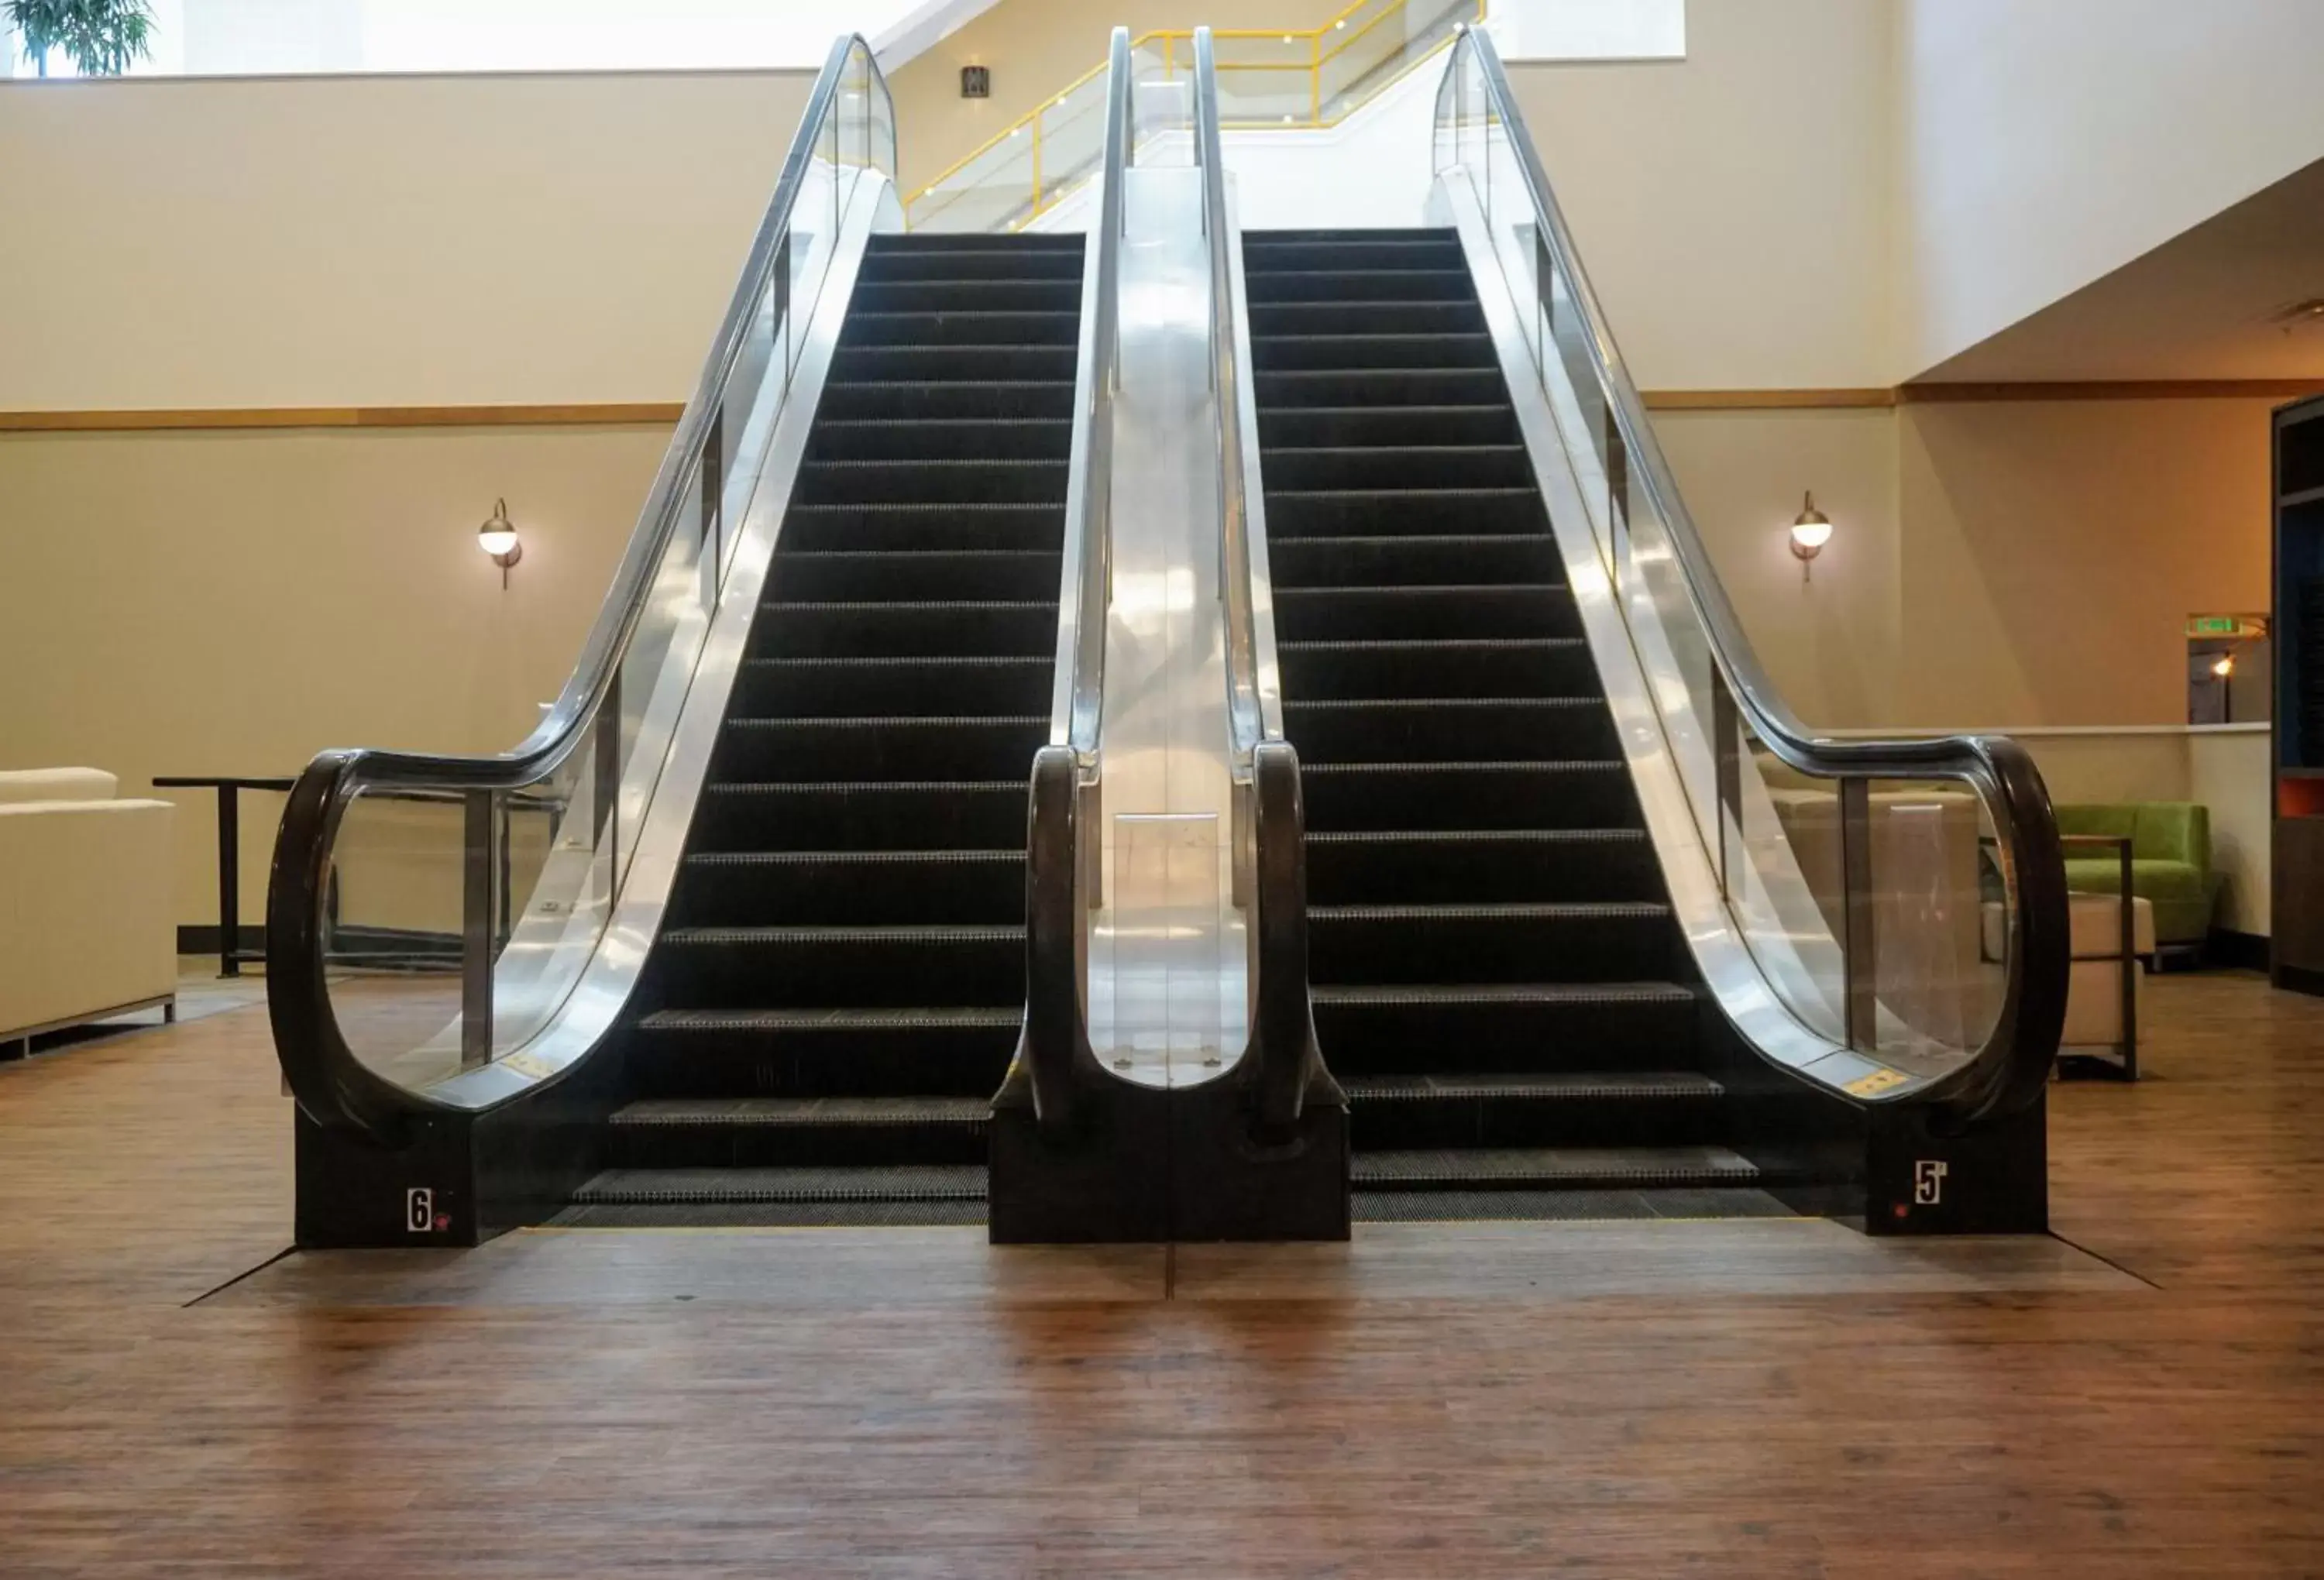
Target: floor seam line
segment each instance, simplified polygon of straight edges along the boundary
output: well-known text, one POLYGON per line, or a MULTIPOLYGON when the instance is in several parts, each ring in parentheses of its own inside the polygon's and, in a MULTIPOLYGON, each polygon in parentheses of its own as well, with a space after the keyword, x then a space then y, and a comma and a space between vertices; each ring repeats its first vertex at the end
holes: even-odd
POLYGON ((2165 1286, 2108 1255, 2092 1249, 2055 1230, 2048 1230, 2050 1236, 2080 1254, 2090 1257, 2157 1291, 2165 1291, 2165 1286))

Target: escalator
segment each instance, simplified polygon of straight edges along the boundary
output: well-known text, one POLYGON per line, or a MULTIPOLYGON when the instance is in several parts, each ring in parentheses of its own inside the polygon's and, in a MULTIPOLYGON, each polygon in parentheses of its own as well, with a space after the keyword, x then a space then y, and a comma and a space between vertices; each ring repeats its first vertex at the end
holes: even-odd
POLYGON ((1299 754, 1305 790, 1311 982, 1318 1039, 1349 1099, 1357 1219, 1764 1215, 1788 1210, 1757 1187, 1759 1167, 1727 1145, 1717 1054, 1702 1038, 1701 980, 1681 937, 1466 262, 1452 231, 1246 232, 1244 260, 1286 735, 1299 754))
POLYGON ((870 241, 659 937, 620 1037, 632 1098, 610 1115, 604 1171, 583 1186, 562 1222, 575 1225, 970 1223, 984 1220, 986 1122, 1024 1017, 1027 774, 1048 730, 1084 249, 1080 236, 886 235, 870 241))

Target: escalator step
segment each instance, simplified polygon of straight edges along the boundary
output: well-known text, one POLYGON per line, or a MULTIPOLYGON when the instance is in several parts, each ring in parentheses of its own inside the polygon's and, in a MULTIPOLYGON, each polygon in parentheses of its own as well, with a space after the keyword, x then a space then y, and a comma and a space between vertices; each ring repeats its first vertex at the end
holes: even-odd
POLYGON ((1443 1190, 1364 1190, 1355 1193, 1351 1217, 1360 1223, 1431 1222, 1674 1220, 1750 1217, 1792 1217, 1799 1215, 1764 1190, 1741 1187, 1649 1188, 1648 1189, 1443 1190))
POLYGON ((1247 295, 1254 311, 1263 305, 1300 302, 1393 302, 1474 300, 1473 286, 1463 268, 1394 267, 1333 269, 1254 267, 1260 260, 1255 255, 1246 259, 1247 295))
POLYGON ((985 1203, 979 1200, 872 1200, 838 1201, 634 1203, 572 1205, 550 1220, 549 1226, 558 1228, 617 1229, 982 1226, 987 1222, 985 1203))
POLYGON ((942 1201, 979 1201, 985 1193, 985 1171, 980 1164, 918 1166, 668 1170, 608 1170, 584 1185, 574 1199, 581 1204, 743 1203, 942 1201))
POLYGON ((1074 385, 1070 377, 1061 380, 967 380, 891 381, 827 381, 819 407, 819 417, 840 420, 889 419, 893 420, 970 418, 1071 419, 1074 385))
POLYGON ((1406 270, 1456 271, 1466 275, 1465 262, 1457 238, 1449 233, 1438 235, 1372 236, 1355 247, 1339 238, 1247 231, 1244 234, 1246 270, 1250 277, 1286 271, 1406 270))
POLYGON ((1069 454, 1072 423, 1069 418, 978 417, 822 420, 814 425, 807 453, 809 461, 977 459, 991 461, 1018 458, 1064 461, 1069 454))
POLYGON ((1326 764, 1302 765, 1307 826, 1314 831, 1595 829, 1637 826, 1639 815, 1626 766, 1618 760, 1552 763, 1536 761, 1326 764))
POLYGON ((1249 320, 1253 338, 1289 335, 1397 334, 1470 335, 1484 332, 1483 313, 1472 294, 1464 293, 1432 299, 1390 299, 1373 298, 1353 300, 1326 299, 1253 300, 1249 306, 1249 320))
POLYGON ((1264 451, 1264 476, 1270 501, 1278 495, 1322 489, 1341 494, 1377 491, 1397 491, 1434 501, 1433 514, 1456 509, 1466 510, 1476 490, 1504 489, 1517 491, 1536 502, 1530 461, 1523 446, 1512 444, 1475 446, 1415 446, 1406 444, 1325 448, 1274 447, 1264 451))
POLYGON ((1425 903, 1659 899, 1664 893, 1662 875, 1650 841, 1640 829, 1578 829, 1574 830, 1325 831, 1307 835, 1308 895, 1311 905, 1425 903))
POLYGON ((1295 447, 1338 449, 1364 446, 1515 445, 1520 437, 1514 409, 1503 401, 1471 404, 1428 405, 1360 405, 1284 409, 1260 411, 1259 427, 1263 455, 1295 447))
POLYGON ((772 785, 798 779, 828 784, 831 774, 867 782, 906 783, 921 776, 938 782, 1028 780, 1033 759, 1048 736, 1046 713, 989 717, 931 718, 890 717, 852 718, 731 719, 723 729, 714 759, 714 771, 722 780, 772 785))
POLYGON ((1406 764, 1468 756, 1504 761, 1578 761, 1619 758, 1621 747, 1609 711, 1601 697, 1553 698, 1416 698, 1286 702, 1282 709, 1286 734, 1305 763, 1317 767, 1371 762, 1406 764))
POLYGON ((1614 1100, 1640 1102, 1675 1099, 1698 1101, 1720 1098, 1725 1090, 1716 1079, 1697 1070, 1659 1071, 1592 1071, 1555 1074, 1502 1074, 1467 1072, 1352 1078, 1342 1083, 1351 1104, 1387 1102, 1457 1103, 1479 1100, 1561 1102, 1614 1100))
POLYGON ((1022 850, 982 851, 920 850, 829 852, 748 851, 691 854, 684 859, 667 923, 671 925, 868 923, 908 920, 936 924, 1023 924, 1026 902, 1026 861, 1022 850))
POLYGON ((1312 993, 1318 1037, 1331 1069, 1343 1079, 1399 1075, 1445 1067, 1448 1054, 1457 1054, 1456 1071, 1523 1076, 1616 1070, 1665 1070, 1695 1063, 1694 1042, 1700 1008, 1695 990, 1675 983, 1557 982, 1315 986, 1312 993))
POLYGON ((872 602, 883 598, 918 602, 947 597, 978 602, 1030 600, 1046 594, 1054 602, 1057 588, 1060 556, 1053 552, 999 550, 882 553, 829 552, 778 554, 770 574, 770 598, 775 602, 872 602))
POLYGON ((858 281, 850 304, 875 313, 914 310, 924 306, 932 294, 940 293, 945 304, 972 311, 1057 311, 1077 314, 1081 281, 1078 274, 1049 279, 949 279, 939 280, 908 280, 858 281))
POLYGON ((1049 599, 959 601, 824 602, 786 605, 776 618, 759 620, 752 631, 751 651, 754 657, 836 657, 1054 656, 1059 610, 1053 592, 1049 599))
POLYGON ((1021 990, 1015 1005, 942 1007, 664 1009, 644 1017, 636 1031, 643 1058, 632 1062, 639 1096, 727 1098, 742 1095, 959 1097, 988 1101, 1006 1071, 1023 1024, 1021 990))
POLYGON ((1307 409, 1369 406, 1396 409, 1443 404, 1507 403, 1506 384, 1498 366, 1425 365, 1406 368, 1360 370, 1314 369, 1255 372, 1254 387, 1263 423, 1269 413, 1307 409))
POLYGON ((1254 335, 1251 347, 1254 373, 1260 375, 1282 372, 1314 371, 1378 371, 1400 369, 1474 368, 1497 371, 1498 360, 1489 335, 1459 333, 1400 335, 1374 332, 1363 334, 1254 335))
POLYGON ((838 340, 841 351, 876 347, 904 348, 1025 346, 1057 346, 1072 349, 1077 341, 1078 310, 994 310, 947 305, 899 311, 849 311, 838 340))
POLYGON ((1305 703, 1349 700, 1460 696, 1479 700, 1535 696, 1600 695, 1589 644, 1579 638, 1503 638, 1279 642, 1278 657, 1285 692, 1305 703))
POLYGON ((816 1006, 905 1006, 929 1002, 1002 1007, 1022 1005, 1025 992, 1023 925, 806 925, 688 926, 665 929, 656 944, 650 974, 664 1001, 687 1007, 816 1006))
POLYGON ((1277 631, 1282 642, 1356 639, 1434 639, 1445 638, 1580 638, 1580 614, 1569 589, 1560 582, 1487 584, 1452 583, 1425 586, 1365 584, 1309 588, 1286 586, 1278 576, 1275 589, 1277 631))
POLYGON ((1045 656, 925 655, 751 659, 741 666, 731 706, 734 718, 909 718, 993 716, 1047 712, 1054 658, 1045 656))
POLYGON ((803 504, 943 503, 1038 503, 1063 505, 1070 464, 1064 459, 991 459, 937 457, 904 459, 810 461, 801 466, 793 501, 803 504))
POLYGON ((1270 542, 1270 558, 1276 581, 1295 587, 1444 584, 1471 583, 1481 578, 1504 583, 1540 583, 1558 579, 1563 570, 1554 544, 1544 534, 1447 534, 1426 536, 1296 537, 1270 542))
POLYGON ((991 1102, 973 1097, 848 1097, 652 1098, 632 1102, 612 1115, 609 1164, 613 1167, 663 1170, 710 1168, 886 1166, 917 1163, 978 1164, 984 1157, 991 1102))
POLYGON ((795 552, 992 550, 1047 551, 1060 547, 1064 526, 1063 505, 1046 502, 886 501, 878 503, 795 505, 786 514, 781 529, 784 548, 795 552))
POLYGON ((1061 345, 1017 345, 993 344, 926 346, 841 346, 834 352, 830 376, 836 382, 918 381, 1031 381, 1072 382, 1077 349, 1072 343, 1061 345))
POLYGON ((1729 1149, 1717 1146, 1616 1148, 1443 1149, 1359 1153, 1351 1159, 1351 1176, 1357 1189, 1426 1190, 1435 1188, 1485 1190, 1606 1186, 1631 1188, 1750 1184, 1761 1178, 1758 1167, 1729 1149))
POLYGON ((1342 1081, 1350 1101, 1351 1141, 1358 1151, 1462 1148, 1624 1147, 1665 1144, 1707 1144, 1719 1139, 1723 1089, 1707 1075, 1687 1070, 1577 1070, 1567 1072, 1483 1072, 1350 1077, 1342 1081))
POLYGON ((1370 985, 1584 982, 1655 978, 1674 969, 1676 936, 1668 905, 1657 902, 1572 902, 1397 905, 1310 905, 1310 978, 1317 985, 1356 983, 1370 985))
POLYGON ((1026 776, 1010 781, 887 781, 779 783, 715 783, 706 787, 696 814, 689 848, 705 851, 764 850, 907 850, 928 848, 1022 850, 1025 845, 1030 767, 1026 776))
MULTIPOLYGON (((1388 538, 1403 536, 1432 536, 1465 538, 1481 534, 1534 536, 1547 543, 1547 519, 1537 493, 1531 487, 1412 488, 1395 486, 1295 489, 1281 485, 1274 455, 1263 461, 1268 490, 1265 497, 1269 543, 1278 552, 1285 543, 1307 538, 1346 537, 1388 538)), ((1284 452, 1294 456, 1315 452, 1284 452)))

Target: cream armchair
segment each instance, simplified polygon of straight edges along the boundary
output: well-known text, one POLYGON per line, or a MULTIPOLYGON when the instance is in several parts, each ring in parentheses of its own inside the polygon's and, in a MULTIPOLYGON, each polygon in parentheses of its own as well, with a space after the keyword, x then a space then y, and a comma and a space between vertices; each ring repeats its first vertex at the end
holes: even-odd
POLYGON ((174 1019, 176 959, 171 886, 174 806, 164 801, 115 799, 115 776, 89 767, 0 772, 0 1058, 23 1052, 33 1033, 161 1005, 174 1019))

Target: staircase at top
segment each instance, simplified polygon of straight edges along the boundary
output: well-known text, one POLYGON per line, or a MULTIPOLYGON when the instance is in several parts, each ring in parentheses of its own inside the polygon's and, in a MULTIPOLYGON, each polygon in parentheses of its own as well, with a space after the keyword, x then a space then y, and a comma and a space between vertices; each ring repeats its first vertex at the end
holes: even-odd
POLYGON ((1306 815, 1313 1000, 1323 1054, 1350 1097, 1358 1218, 1694 1216, 1781 1212, 1749 1162, 1724 1145, 1727 1107, 1702 1020, 1710 1015, 1678 932, 1460 244, 1452 231, 1246 232, 1245 261, 1286 728, 1302 762, 1306 815))
POLYGON ((1024 1008, 1027 800, 1030 763, 1048 731, 1084 248, 1080 236, 889 235, 873 238, 852 299, 665 920, 623 1036, 631 1098, 609 1126, 607 1163, 560 1221, 570 1224, 982 1222, 986 1116, 1018 1037, 1024 1008))

